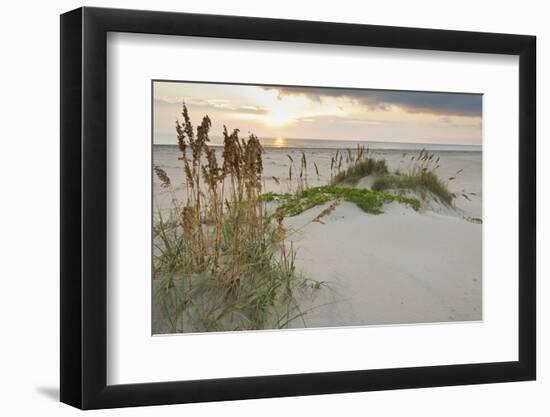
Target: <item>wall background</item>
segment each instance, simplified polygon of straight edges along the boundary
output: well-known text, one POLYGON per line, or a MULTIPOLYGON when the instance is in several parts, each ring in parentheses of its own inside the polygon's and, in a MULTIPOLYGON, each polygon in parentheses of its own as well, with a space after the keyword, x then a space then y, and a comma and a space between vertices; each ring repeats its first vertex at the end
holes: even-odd
MULTIPOLYGON (((82 5, 79 1, 62 0, 54 3, 33 1, 8 3, 4 6, 0 25, 2 61, 0 65, 2 85, 0 89, 1 138, 0 171, 3 198, 0 207, 0 276, 3 284, 0 293, 0 321, 2 332, 0 347, 0 391, 2 395, 0 409, 4 415, 77 415, 77 410, 58 403, 58 362, 59 189, 59 14, 82 5)), ((550 295, 550 287, 545 278, 550 272, 550 264, 544 256, 549 250, 550 225, 539 214, 550 209, 549 193, 542 194, 543 186, 549 180, 550 168, 541 164, 549 155, 549 148, 543 140, 550 124, 542 118, 550 92, 550 84, 543 74, 548 71, 550 56, 550 29, 545 18, 544 2, 525 0, 521 2, 463 0, 459 2, 415 1, 398 0, 372 3, 343 0, 328 3, 299 1, 203 0, 199 2, 126 0, 117 2, 88 0, 85 5, 220 14, 226 14, 464 30, 504 32, 536 35, 538 39, 538 65, 539 267, 538 304, 539 352, 538 381, 534 382, 292 398, 99 411, 93 415, 163 416, 187 414, 195 416, 304 415, 385 415, 438 416, 519 415, 539 416, 548 410, 548 402, 544 394, 550 390, 550 364, 545 355, 549 348, 550 332, 546 323, 550 316, 550 307, 542 302, 550 295)))

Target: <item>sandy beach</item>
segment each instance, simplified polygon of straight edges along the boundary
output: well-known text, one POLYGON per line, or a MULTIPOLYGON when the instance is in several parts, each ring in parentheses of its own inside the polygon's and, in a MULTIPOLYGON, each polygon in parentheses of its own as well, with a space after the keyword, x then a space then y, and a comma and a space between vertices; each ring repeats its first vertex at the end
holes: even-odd
MULTIPOLYGON (((296 216, 285 218, 284 223, 290 232, 287 241, 291 241, 297 253, 296 268, 301 274, 326 283, 328 288, 318 293, 314 299, 298 295, 300 307, 306 313, 302 319, 292 322, 289 327, 317 327, 470 321, 482 319, 482 224, 471 222, 472 218, 482 218, 481 152, 463 151, 434 151, 435 156, 440 158, 437 175, 448 183, 448 188, 458 196, 452 209, 430 198, 423 202, 422 209, 418 211, 407 205, 394 202, 383 207, 383 214, 377 215, 366 213, 353 203, 342 201, 322 222, 312 222, 330 203, 314 207, 296 216)), ((286 193, 289 166, 299 160, 302 151, 306 154, 308 163, 308 186, 328 184, 333 149, 304 149, 264 148, 263 192, 286 193)), ((155 165, 163 167, 177 185, 175 192, 178 198, 184 199, 184 178, 176 147, 167 146, 154 147, 155 165)), ((419 153, 413 150, 374 150, 377 158, 385 159, 391 172, 407 170, 412 156, 419 153)), ((154 203, 157 210, 169 208, 171 198, 154 177, 154 203)), ((356 184, 356 188, 370 188, 373 178, 365 177, 356 184)))
POLYGON ((366 214, 352 203, 343 202, 323 223, 310 222, 324 207, 317 207, 288 221, 290 228, 300 230, 292 237, 298 250, 297 268, 329 284, 332 291, 322 293, 322 299, 308 304, 306 299, 302 303, 305 309, 313 308, 307 315, 306 326, 311 327, 357 325, 423 323, 480 320, 482 316, 481 303, 481 226, 458 218, 431 212, 418 213, 411 208, 396 203, 386 206, 383 215, 366 214))

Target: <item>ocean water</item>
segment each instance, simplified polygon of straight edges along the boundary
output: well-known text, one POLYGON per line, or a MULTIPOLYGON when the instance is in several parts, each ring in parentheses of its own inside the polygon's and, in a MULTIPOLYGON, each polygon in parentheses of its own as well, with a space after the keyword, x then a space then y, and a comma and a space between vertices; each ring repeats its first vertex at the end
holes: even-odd
POLYGON ((377 141, 343 140, 299 139, 261 138, 260 141, 264 147, 310 149, 332 149, 355 148, 359 145, 367 146, 372 149, 383 150, 419 150, 423 149, 437 151, 480 151, 482 146, 474 145, 438 144, 420 143, 388 142, 377 141))
MULTIPOLYGON (((412 151, 424 149, 431 151, 444 151, 481 152, 481 145, 438 144, 430 143, 414 143, 381 141, 341 140, 304 139, 272 138, 260 138, 260 142, 264 148, 310 149, 339 149, 356 148, 359 144, 374 150, 399 150, 412 151)), ((211 146, 223 146, 223 138, 211 138, 211 146)), ((155 144, 155 146, 174 146, 176 145, 159 145, 155 144)))

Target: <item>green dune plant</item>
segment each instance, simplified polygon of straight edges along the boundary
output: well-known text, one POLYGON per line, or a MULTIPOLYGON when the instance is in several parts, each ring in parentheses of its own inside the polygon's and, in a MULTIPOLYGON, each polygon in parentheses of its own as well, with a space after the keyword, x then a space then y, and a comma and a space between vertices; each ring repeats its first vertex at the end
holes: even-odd
POLYGON ((368 147, 358 145, 356 149, 347 149, 343 151, 338 150, 331 161, 331 185, 337 185, 341 184, 354 185, 361 179, 370 175, 383 175, 388 173, 388 170, 385 159, 375 157, 368 147))
POLYGON ((267 202, 277 202, 277 207, 275 213, 283 217, 292 217, 312 208, 332 201, 339 200, 351 202, 355 204, 364 211, 371 214, 383 214, 383 205, 395 202, 406 204, 417 210, 420 208, 420 200, 390 193, 363 189, 326 185, 328 186, 313 187, 297 193, 293 194, 288 193, 284 194, 268 193, 262 195, 262 199, 267 202))
MULTIPOLYGON (((372 185, 372 190, 376 191, 397 190, 409 190, 419 194, 424 200, 430 196, 436 198, 447 206, 452 206, 456 195, 450 191, 447 184, 437 175, 436 171, 439 166, 440 157, 436 158, 434 154, 421 149, 418 155, 410 157, 412 163, 408 172, 398 172, 394 175, 387 174, 377 176, 372 185)), ((448 181, 456 179, 452 177, 448 181)))

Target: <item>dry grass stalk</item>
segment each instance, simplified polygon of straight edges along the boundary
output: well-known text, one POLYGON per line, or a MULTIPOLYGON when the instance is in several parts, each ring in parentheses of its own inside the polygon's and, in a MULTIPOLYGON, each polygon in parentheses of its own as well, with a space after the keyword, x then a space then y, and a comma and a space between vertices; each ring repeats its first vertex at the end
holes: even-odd
POLYGON ((321 220, 325 217, 329 215, 335 210, 337 206, 341 204, 342 200, 342 198, 338 198, 327 207, 318 215, 311 221, 313 222, 317 222, 323 224, 325 223, 321 220))

